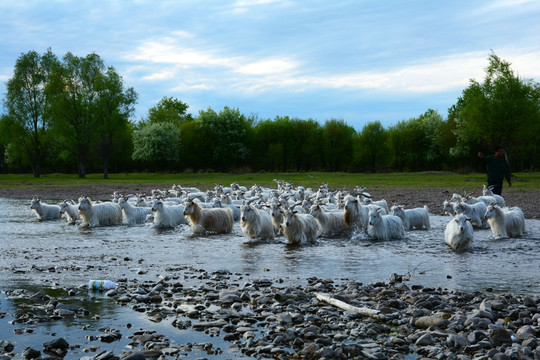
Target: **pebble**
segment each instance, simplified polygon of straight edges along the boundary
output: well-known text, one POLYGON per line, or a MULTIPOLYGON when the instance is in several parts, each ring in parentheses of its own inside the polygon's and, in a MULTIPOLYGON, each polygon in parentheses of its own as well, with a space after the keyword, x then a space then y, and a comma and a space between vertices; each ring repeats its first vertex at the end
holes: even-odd
MULTIPOLYGON (((171 269, 171 274, 160 274, 155 282, 141 283, 124 279, 121 286, 106 295, 110 300, 144 314, 155 323, 166 319, 170 325, 184 331, 200 332, 229 344, 229 350, 237 352, 245 357, 287 359, 291 358, 336 359, 362 358, 375 359, 433 358, 438 359, 540 359, 540 301, 537 296, 471 292, 455 292, 407 284, 396 275, 387 283, 364 284, 344 279, 338 281, 314 278, 306 279, 307 284, 287 286, 278 280, 264 279, 247 279, 241 274, 233 274, 225 270, 210 273, 200 269, 187 268, 171 269), (369 308, 379 312, 379 318, 366 316, 351 310, 344 310, 315 298, 320 291, 352 306, 369 308), (191 280, 184 283, 173 282, 182 278, 191 280)), ((176 344, 165 336, 151 329, 130 330, 130 335, 125 335, 130 326, 120 329, 104 328, 88 337, 89 341, 114 342, 125 336, 129 338, 131 350, 118 353, 103 351, 86 359, 149 359, 186 358, 193 349, 201 349, 209 355, 220 355, 223 351, 213 342, 176 344)), ((13 314, 13 323, 20 324, 51 321, 54 317, 67 318, 93 315, 83 308, 63 305, 38 293, 27 293, 23 290, 8 290, 7 296, 22 297, 35 302, 49 315, 40 319, 33 312, 20 310, 13 314)), ((60 337, 44 345, 43 351, 55 352, 59 356, 71 350, 66 340, 60 337)), ((0 339, 0 356, 7 354, 13 355, 13 343, 0 339)), ((26 359, 42 357, 39 349, 27 348, 19 355, 26 359)), ((94 353, 99 348, 88 346, 94 353)))

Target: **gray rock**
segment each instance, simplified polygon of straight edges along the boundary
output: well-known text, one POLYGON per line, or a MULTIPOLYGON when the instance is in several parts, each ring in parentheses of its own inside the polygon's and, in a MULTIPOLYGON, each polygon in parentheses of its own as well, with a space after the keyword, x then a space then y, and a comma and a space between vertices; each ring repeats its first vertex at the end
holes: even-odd
POLYGON ((504 344, 511 344, 512 340, 510 332, 503 328, 495 328, 490 332, 489 337, 490 342, 495 346, 500 346, 504 344))
POLYGON ((23 351, 23 352, 22 356, 26 359, 36 359, 40 357, 41 357, 41 353, 39 350, 28 347, 23 351))
POLYGON ((416 346, 427 346, 434 345, 436 342, 435 338, 433 337, 431 333, 428 332, 418 338, 415 343, 416 346))
POLYGON ((14 349, 14 345, 10 342, 6 340, 0 340, 0 350, 2 350, 4 352, 10 352, 14 349))
POLYGON ((452 347, 457 348, 462 348, 466 346, 471 345, 470 344, 466 337, 459 335, 453 334, 449 334, 451 335, 448 335, 447 341, 452 347))
POLYGON ((449 325, 449 320, 446 320, 436 316, 423 316, 419 318, 414 322, 414 326, 418 328, 422 328, 426 329, 430 327, 430 326, 434 326, 440 328, 445 328, 449 325))

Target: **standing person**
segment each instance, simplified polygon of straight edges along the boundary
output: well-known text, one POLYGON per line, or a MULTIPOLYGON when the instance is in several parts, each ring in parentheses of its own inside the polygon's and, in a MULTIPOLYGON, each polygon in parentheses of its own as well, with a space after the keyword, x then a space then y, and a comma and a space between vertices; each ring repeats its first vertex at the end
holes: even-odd
POLYGON ((484 155, 480 152, 478 152, 478 157, 484 161, 487 165, 487 180, 488 186, 493 186, 492 192, 497 195, 501 195, 504 177, 506 179, 510 188, 512 186, 510 169, 508 164, 506 160, 506 156, 504 148, 500 145, 497 145, 494 149, 494 155, 484 155))

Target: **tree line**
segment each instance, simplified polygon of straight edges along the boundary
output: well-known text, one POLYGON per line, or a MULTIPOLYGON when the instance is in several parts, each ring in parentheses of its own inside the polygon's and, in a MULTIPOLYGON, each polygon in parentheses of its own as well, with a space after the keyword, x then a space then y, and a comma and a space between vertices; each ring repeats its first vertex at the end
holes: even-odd
POLYGON ((81 178, 90 172, 103 172, 106 179, 109 172, 130 172, 135 171, 168 172, 201 171, 236 172, 337 171, 360 172, 440 170, 461 171, 481 170, 482 165, 474 155, 479 151, 490 152, 494 145, 501 144, 506 147, 513 171, 536 170, 540 140, 540 85, 533 80, 520 78, 511 68, 510 64, 491 52, 483 83, 473 80, 449 110, 446 119, 435 110, 429 109, 418 117, 405 120, 386 128, 377 120, 367 123, 358 131, 341 119, 330 119, 321 124, 315 120, 278 116, 273 119, 260 119, 242 114, 239 109, 226 107, 218 111, 212 109, 202 110, 195 117, 187 112, 189 106, 177 98, 165 96, 139 121, 132 119, 138 95, 134 89, 126 87, 122 78, 112 66, 107 66, 95 52, 82 58, 68 53, 59 59, 50 49, 41 55, 33 50, 20 55, 16 62, 13 75, 6 83, 5 110, 0 119, 0 165, 2 172, 31 172, 38 178, 42 172, 78 173, 81 178))

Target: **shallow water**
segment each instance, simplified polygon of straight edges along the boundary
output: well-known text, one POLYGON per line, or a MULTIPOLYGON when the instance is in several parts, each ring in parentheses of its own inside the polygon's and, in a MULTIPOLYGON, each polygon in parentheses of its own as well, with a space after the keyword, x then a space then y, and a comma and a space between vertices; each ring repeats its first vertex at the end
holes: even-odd
POLYGON ((526 220, 527 234, 521 239, 494 239, 489 229, 475 230, 472 249, 458 253, 444 244, 444 229, 451 217, 430 215, 432 229, 428 231, 409 231, 404 241, 371 241, 362 233, 344 238, 320 239, 316 245, 290 247, 283 237, 267 242, 253 243, 247 241, 236 223, 233 234, 193 237, 188 226, 167 230, 156 230, 151 223, 135 226, 121 226, 84 229, 68 224, 64 220, 38 221, 29 207, 29 200, 0 199, 0 290, 27 284, 48 286, 58 284, 64 287, 79 286, 91 279, 119 279, 156 280, 160 274, 171 273, 174 268, 187 266, 208 271, 225 270, 252 278, 281 279, 285 282, 301 282, 310 277, 329 279, 349 279, 366 283, 388 280, 394 272, 410 279, 409 283, 452 290, 472 290, 532 294, 540 295, 540 257, 538 251, 540 240, 540 220, 526 220))
POLYGON ((431 214, 432 230, 408 232, 405 241, 370 241, 364 234, 332 239, 320 239, 316 245, 290 247, 284 238, 266 242, 254 243, 246 241, 237 223, 232 234, 194 237, 187 226, 166 230, 156 230, 151 223, 137 226, 122 226, 84 229, 68 224, 64 220, 38 221, 29 207, 29 201, 0 198, 0 315, 0 338, 15 343, 15 353, 20 355, 26 346, 40 349, 44 342, 61 337, 77 347, 69 351, 65 359, 76 359, 105 350, 118 354, 129 348, 129 335, 140 329, 151 329, 163 334, 175 344, 210 343, 223 350, 222 354, 208 355, 201 347, 190 350, 185 356, 217 359, 248 358, 228 348, 230 343, 194 330, 178 330, 170 324, 171 318, 155 324, 145 314, 134 311, 128 306, 118 306, 103 295, 86 292, 85 285, 91 279, 122 279, 157 282, 162 274, 177 276, 182 283, 196 282, 201 269, 208 271, 229 270, 241 281, 267 278, 277 283, 303 284, 311 277, 340 281, 346 279, 368 283, 388 280, 393 273, 403 275, 408 285, 414 284, 451 290, 475 290, 505 293, 540 295, 540 257, 537 252, 540 241, 540 220, 526 220, 527 235, 519 239, 493 239, 490 229, 476 230, 472 249, 461 252, 452 251, 444 242, 444 229, 450 218, 431 214), (89 310, 93 315, 74 319, 64 319, 43 324, 15 324, 13 315, 17 309, 25 309, 24 301, 7 297, 5 292, 11 289, 27 289, 31 291, 54 292, 56 287, 63 294, 49 294, 62 303, 75 303, 89 310), (103 327, 122 330, 123 338, 108 345, 90 338, 104 332, 103 327), (70 298, 63 289, 75 288, 80 295, 70 298), (92 347, 98 347, 89 353, 83 350, 92 347))

